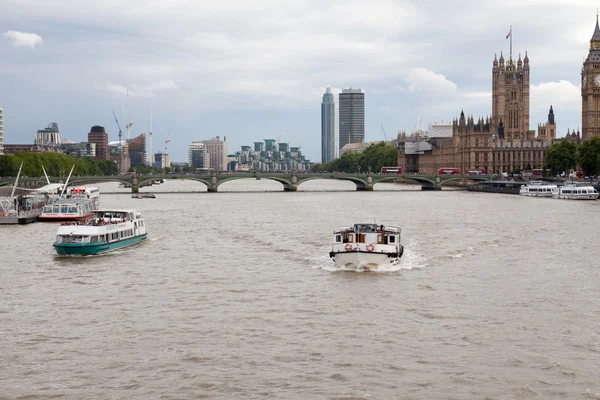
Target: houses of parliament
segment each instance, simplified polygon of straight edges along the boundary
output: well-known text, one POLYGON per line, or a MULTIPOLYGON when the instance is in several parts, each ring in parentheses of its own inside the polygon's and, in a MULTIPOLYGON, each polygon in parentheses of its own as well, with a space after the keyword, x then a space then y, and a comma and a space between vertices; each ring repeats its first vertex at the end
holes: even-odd
POLYGON ((581 71, 582 115, 582 132, 569 131, 565 137, 560 139, 556 139, 556 126, 553 108, 550 104, 546 122, 538 124, 537 131, 529 129, 530 123, 530 61, 526 52, 522 60, 520 53, 516 61, 510 55, 506 61, 503 54, 494 57, 492 68, 492 117, 481 117, 476 119, 472 116, 466 116, 463 111, 451 124, 438 124, 427 132, 418 132, 408 135, 403 132, 398 134, 398 165, 406 172, 435 173, 441 168, 458 168, 462 171, 484 169, 489 172, 498 173, 524 169, 536 169, 543 168, 547 149, 553 143, 562 140, 578 143, 595 135, 600 135, 600 28, 597 17, 594 33, 590 42, 590 49, 581 71))

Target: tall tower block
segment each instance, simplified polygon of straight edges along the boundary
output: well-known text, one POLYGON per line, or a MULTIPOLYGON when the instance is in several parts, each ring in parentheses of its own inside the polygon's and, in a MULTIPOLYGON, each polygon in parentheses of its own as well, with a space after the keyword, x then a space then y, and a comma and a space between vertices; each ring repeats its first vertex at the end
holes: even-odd
POLYGON ((590 47, 587 59, 584 61, 581 72, 582 115, 582 140, 586 140, 593 136, 600 135, 600 27, 598 23, 598 16, 597 14, 596 26, 592 37, 590 41, 590 47))
POLYGON ((500 60, 494 59, 492 73, 492 132, 498 132, 501 121, 504 129, 506 139, 515 139, 524 138, 529 129, 530 109, 530 70, 529 59, 526 52, 523 61, 520 54, 516 64, 511 55, 506 63, 501 52, 500 60))

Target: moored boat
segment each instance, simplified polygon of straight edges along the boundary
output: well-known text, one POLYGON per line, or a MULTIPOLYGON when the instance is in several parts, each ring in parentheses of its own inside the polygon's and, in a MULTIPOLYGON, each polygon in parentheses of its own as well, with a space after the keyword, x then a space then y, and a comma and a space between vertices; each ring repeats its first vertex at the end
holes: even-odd
POLYGON ((39 218, 42 221, 78 221, 88 219, 92 217, 97 209, 97 204, 94 200, 88 199, 70 198, 63 200, 59 200, 47 205, 43 208, 39 218))
POLYGON ((553 190, 557 188, 557 184, 552 184, 546 183, 539 181, 531 181, 526 185, 520 187, 519 195, 523 196, 538 197, 544 197, 551 198, 552 196, 553 190))
POLYGON ((580 200, 597 200, 599 196, 598 191, 592 186, 580 186, 576 184, 566 184, 566 185, 555 188, 552 193, 553 198, 563 199, 580 200))
POLYGON ((506 194, 519 194, 521 186, 525 185, 525 182, 505 181, 480 181, 467 185, 467 190, 477 192, 497 193, 506 194))
POLYGON ((330 255, 336 266, 347 267, 351 268, 375 270, 380 266, 398 263, 403 253, 404 249, 400 241, 401 229, 396 227, 373 224, 355 224, 354 226, 340 229, 334 231, 334 242, 331 250, 330 255))
POLYGON ((119 249, 139 243, 147 238, 145 222, 140 213, 133 210, 97 210, 91 220, 64 223, 59 226, 53 246, 59 255, 95 255, 119 249))

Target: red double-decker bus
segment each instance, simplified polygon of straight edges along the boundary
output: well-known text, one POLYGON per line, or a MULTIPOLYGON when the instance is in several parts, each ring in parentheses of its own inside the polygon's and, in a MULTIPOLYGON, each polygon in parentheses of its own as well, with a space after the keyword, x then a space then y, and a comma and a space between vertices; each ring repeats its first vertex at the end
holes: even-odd
POLYGON ((457 175, 461 173, 460 169, 456 168, 440 168, 438 172, 439 175, 457 175))
POLYGON ((402 168, 400 167, 382 167, 381 169, 381 173, 394 174, 402 174, 402 168))

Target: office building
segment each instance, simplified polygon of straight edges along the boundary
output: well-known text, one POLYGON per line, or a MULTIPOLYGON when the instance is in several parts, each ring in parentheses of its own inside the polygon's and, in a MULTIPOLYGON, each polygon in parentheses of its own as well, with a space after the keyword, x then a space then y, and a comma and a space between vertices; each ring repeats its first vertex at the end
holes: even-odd
POLYGON ((146 164, 146 135, 147 134, 143 133, 132 139, 127 140, 128 149, 130 161, 130 167, 135 167, 146 164))
POLYGON ((353 143, 364 143, 365 131, 364 94, 361 89, 344 89, 339 95, 339 147, 340 151, 346 144, 353 143))
POLYGON ((208 169, 210 166, 209 154, 205 145, 203 141, 195 141, 190 143, 188 150, 188 165, 197 169, 208 169))
POLYGON ((60 148, 61 152, 67 155, 77 158, 90 157, 96 157, 95 147, 96 147, 95 143, 82 142, 78 143, 67 140, 61 141, 60 148))
POLYGON ((227 146, 226 137, 221 141, 219 136, 206 141, 202 141, 209 155, 209 168, 215 171, 227 171, 227 146))
POLYGON ((0 155, 4 154, 4 144, 3 139, 4 135, 3 126, 3 111, 4 111, 3 107, 0 107, 0 155))
POLYGON ((321 163, 324 164, 331 162, 335 157, 335 104, 333 95, 330 87, 326 87, 326 92, 323 96, 321 107, 321 150, 322 154, 321 159, 321 163))
POLYGON ((36 136, 34 142, 35 145, 43 149, 43 151, 57 151, 59 148, 61 143, 59 130, 57 122, 53 122, 48 125, 48 127, 37 131, 36 136))
POLYGON ((105 130, 105 128, 101 126, 97 125, 93 126, 88 134, 88 143, 95 143, 95 148, 96 158, 107 160, 109 159, 108 135, 105 130))

